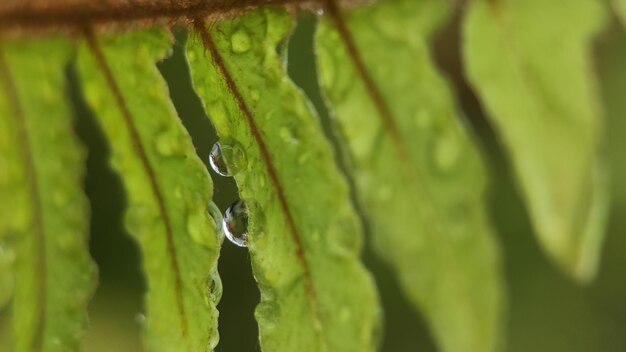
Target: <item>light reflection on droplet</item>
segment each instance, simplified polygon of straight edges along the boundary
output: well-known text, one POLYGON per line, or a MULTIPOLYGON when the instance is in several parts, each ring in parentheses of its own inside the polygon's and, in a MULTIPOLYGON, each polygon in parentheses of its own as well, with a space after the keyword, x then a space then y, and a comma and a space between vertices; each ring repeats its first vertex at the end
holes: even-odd
POLYGON ((239 199, 231 205, 226 211, 223 218, 223 231, 226 237, 234 244, 241 247, 247 247, 248 243, 248 212, 245 203, 239 199))

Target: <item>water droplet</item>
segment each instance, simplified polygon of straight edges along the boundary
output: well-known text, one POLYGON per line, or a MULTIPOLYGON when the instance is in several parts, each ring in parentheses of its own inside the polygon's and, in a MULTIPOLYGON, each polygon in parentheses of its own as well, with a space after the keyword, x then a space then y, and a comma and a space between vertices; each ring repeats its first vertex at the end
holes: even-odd
POLYGON ((78 238, 75 233, 65 233, 65 234, 57 236, 57 244, 59 249, 63 251, 67 255, 77 255, 81 253, 80 251, 81 249, 80 242, 76 239, 78 238))
POLYGON ((435 165, 438 169, 442 171, 446 171, 453 167, 458 159, 461 151, 460 146, 454 139, 452 135, 448 134, 440 137, 437 141, 434 148, 434 161, 435 165))
POLYGON ((229 240, 236 245, 242 247, 246 247, 248 244, 248 212, 245 203, 239 199, 231 205, 226 211, 222 223, 224 233, 229 240))
POLYGON ((211 273, 210 279, 209 277, 207 284, 207 289, 208 299, 212 302, 216 304, 220 301, 222 296, 223 290, 222 282, 218 272, 216 270, 211 273))
POLYGON ((344 306, 340 309, 339 316, 340 320, 341 320, 344 322, 346 322, 350 320, 352 316, 352 314, 350 309, 348 306, 344 306))
POLYGON ((250 94, 251 98, 255 101, 258 101, 260 98, 260 92, 256 89, 252 89, 250 90, 250 94))
POLYGON ((377 191, 377 195, 379 200, 383 202, 385 202, 391 200, 393 193, 392 188, 388 186, 380 186, 377 191))
POLYGON ((183 195, 183 191, 182 187, 178 186, 176 186, 173 193, 174 193, 174 197, 179 200, 182 200, 184 198, 183 195))
POLYGON ((247 51, 251 48, 251 41, 249 36, 247 32, 243 29, 239 29, 232 34, 231 39, 231 48, 234 53, 243 53, 247 51))
POLYGON ((456 240, 462 240, 467 237, 468 232, 468 228, 470 228, 471 217, 475 209, 470 204, 464 203, 459 203, 454 205, 451 205, 448 211, 448 218, 449 230, 448 232, 451 237, 456 240))
POLYGON ((154 229, 153 226, 160 223, 160 216, 156 213, 152 207, 146 204, 139 203, 135 204, 130 204, 125 215, 125 224, 129 232, 134 236, 142 237, 144 235, 151 234, 154 229))
POLYGON ((273 300, 262 300, 258 305, 255 310, 255 316, 256 320, 260 322, 259 326, 266 331, 265 333, 269 332, 275 329, 277 323, 280 317, 280 308, 278 304, 273 300))
POLYGON ((67 194, 60 189, 53 190, 53 194, 52 198, 53 198, 55 204, 60 207, 63 207, 68 204, 69 200, 68 194, 67 194))
POLYGON ((304 153, 301 153, 297 160, 298 164, 302 165, 306 163, 310 158, 311 157, 311 153, 306 152, 302 152, 304 153))
POLYGON ((246 156, 242 146, 237 142, 233 140, 228 140, 225 142, 216 142, 213 147, 210 153, 209 160, 211 166, 214 171, 220 175, 227 177, 235 175, 247 166, 246 156))
POLYGON ((419 128, 424 129, 429 128, 433 120, 431 115, 425 110, 421 110, 415 115, 414 120, 416 124, 419 128))
POLYGON ((137 313, 134 318, 135 323, 140 326, 141 326, 145 325, 146 321, 146 315, 142 313, 137 313))
POLYGON ((361 242, 358 236, 358 229, 356 223, 350 219, 342 219, 333 227, 333 231, 327 232, 326 241, 329 252, 339 257, 347 258, 357 257, 361 246, 361 242))
POLYGON ((169 129, 158 134, 153 142, 158 153, 164 156, 170 156, 184 153, 184 148, 175 130, 169 129))
POLYGON ((286 143, 293 144, 298 144, 299 140, 296 133, 295 132, 292 128, 282 127, 281 126, 279 133, 281 137, 286 143))
POLYGON ((187 222, 187 231, 192 239, 197 243, 208 246, 212 246, 215 245, 215 239, 210 236, 211 232, 206 228, 218 229, 212 216, 207 213, 206 209, 200 209, 192 212, 188 215, 187 222))
POLYGON ((208 206, 208 210, 210 215, 210 219, 212 223, 212 225, 215 229, 219 229, 218 234, 220 237, 220 242, 222 241, 223 237, 223 232, 221 228, 221 224, 223 220, 221 212, 217 206, 213 202, 209 202, 208 206))

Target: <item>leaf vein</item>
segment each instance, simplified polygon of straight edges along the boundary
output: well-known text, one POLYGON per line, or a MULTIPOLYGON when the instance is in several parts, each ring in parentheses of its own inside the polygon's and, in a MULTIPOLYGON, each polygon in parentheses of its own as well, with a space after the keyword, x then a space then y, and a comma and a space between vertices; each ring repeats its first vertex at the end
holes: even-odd
POLYGON ((180 319, 182 337, 188 343, 187 323, 182 291, 182 282, 175 244, 173 238, 173 231, 170 216, 165 206, 165 202, 156 177, 155 172, 150 162, 138 131, 130 111, 110 68, 93 32, 90 28, 86 28, 85 34, 89 47, 96 60, 97 64, 104 75, 107 83, 121 112, 127 127, 131 135, 132 144, 148 176, 151 189, 156 199, 160 214, 164 225, 166 236, 166 250, 168 255, 169 261, 174 277, 174 287, 177 307, 180 319))
POLYGON ((21 142, 22 159, 27 170, 27 184, 32 198, 33 206, 35 232, 36 236, 35 257, 37 261, 37 311, 35 321, 36 322, 32 347, 32 351, 41 351, 43 347, 43 337, 46 326, 46 293, 47 289, 46 256, 46 241, 43 210, 41 194, 38 182, 37 168, 34 161, 30 144, 30 138, 26 124, 26 117, 20 103, 18 93, 12 77, 9 71, 8 65, 1 50, 0 51, 0 79, 8 97, 9 103, 13 111, 12 115, 18 127, 19 139, 21 142))
POLYGON ((302 267, 304 274, 305 289, 308 297, 309 308, 314 316, 316 325, 321 322, 317 305, 317 294, 314 286, 308 261, 306 257, 301 239, 286 198, 283 188, 276 171, 270 154, 265 143, 261 132, 255 121, 252 113, 239 90, 237 85, 229 71, 210 34, 205 27, 204 21, 197 19, 193 21, 196 29, 200 35, 203 44, 210 53, 216 65, 224 79, 228 89, 235 99, 249 126, 252 134, 258 146, 271 181, 276 191, 279 203, 285 217, 291 237, 296 247, 296 255, 302 267))

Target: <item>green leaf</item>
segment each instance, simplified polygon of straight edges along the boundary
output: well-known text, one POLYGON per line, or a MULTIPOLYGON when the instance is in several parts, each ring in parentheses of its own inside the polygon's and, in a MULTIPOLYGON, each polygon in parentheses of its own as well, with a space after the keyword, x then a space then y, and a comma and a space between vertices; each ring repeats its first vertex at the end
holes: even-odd
POLYGON ((465 25, 465 55, 468 74, 509 153, 536 232, 543 247, 562 269, 580 281, 589 281, 596 272, 608 208, 606 172, 602 156, 602 114, 595 88, 596 84, 589 53, 591 40, 605 22, 605 14, 600 3, 592 0, 552 1, 535 0, 519 1, 498 1, 476 0, 470 6, 465 25))
POLYGON ((112 147, 112 165, 123 178, 128 198, 126 225, 130 233, 136 238, 143 252, 144 268, 148 280, 146 334, 146 343, 148 351, 200 351, 213 350, 218 341, 216 305, 221 296, 221 285, 216 266, 222 239, 215 230, 220 217, 212 202, 212 183, 206 169, 196 155, 188 135, 181 124, 169 99, 166 85, 154 64, 166 55, 171 45, 171 36, 159 31, 124 34, 98 39, 89 34, 87 44, 81 48, 79 62, 87 99, 97 116, 112 147))
POLYGON ((198 37, 188 45, 188 58, 197 92, 203 101, 223 144, 244 151, 246 164, 238 163, 241 170, 235 176, 241 195, 249 211, 249 247, 255 276, 261 291, 261 302, 256 311, 262 349, 266 351, 374 351, 377 345, 377 331, 380 314, 373 282, 358 260, 362 245, 361 229, 350 202, 347 184, 335 165, 332 151, 308 102, 287 76, 284 58, 286 41, 294 24, 293 18, 282 11, 260 10, 235 19, 209 25, 197 24, 198 37))
POLYGON ((8 83, 7 79, 11 79, 8 75, 8 68, 3 58, 2 47, 0 47, 0 147, 0 198, 2 202, 0 210, 0 310, 10 301, 14 286, 14 278, 13 267, 15 259, 15 252, 13 238, 15 232, 26 232, 28 225, 28 218, 24 216, 29 212, 26 202, 28 198, 25 187, 19 186, 25 179, 25 171, 23 165, 18 133, 20 120, 14 117, 7 93, 8 83))
POLYGON ((448 16, 450 5, 443 1, 387 0, 368 7, 342 12, 333 1, 327 1, 326 16, 319 25, 316 42, 320 83, 351 169, 359 198, 372 225, 372 239, 378 254, 392 265, 410 299, 424 314, 442 351, 494 351, 499 343, 503 298, 498 251, 486 216, 483 196, 485 177, 477 149, 461 123, 450 89, 436 69, 431 56, 429 39, 448 16))
POLYGON ((613 6, 619 18, 624 26, 626 26, 626 0, 613 0, 613 6))
POLYGON ((15 351, 75 351, 87 320, 86 307, 95 285, 95 268, 89 257, 87 242, 89 210, 86 198, 81 188, 84 166, 84 152, 75 137, 67 101, 64 72, 71 48, 66 41, 49 39, 45 42, 23 41, 7 44, 0 48, 0 182, 0 239, 6 239, 7 234, 14 237, 16 255, 13 319, 15 334, 15 351))

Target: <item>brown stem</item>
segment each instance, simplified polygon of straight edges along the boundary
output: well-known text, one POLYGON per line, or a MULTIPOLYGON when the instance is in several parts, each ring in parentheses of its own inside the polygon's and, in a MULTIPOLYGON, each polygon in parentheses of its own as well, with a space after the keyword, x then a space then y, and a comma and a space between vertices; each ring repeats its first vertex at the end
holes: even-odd
POLYGON ((52 1, 46 1, 24 2, 18 1, 0 5, 0 32, 36 32, 75 31, 86 26, 93 28, 116 26, 146 24, 150 25, 185 21, 189 18, 201 18, 207 20, 215 20, 236 16, 253 9, 265 6, 286 6, 298 8, 304 8, 316 5, 322 0, 162 0, 88 1, 80 1, 66 0, 52 1))

